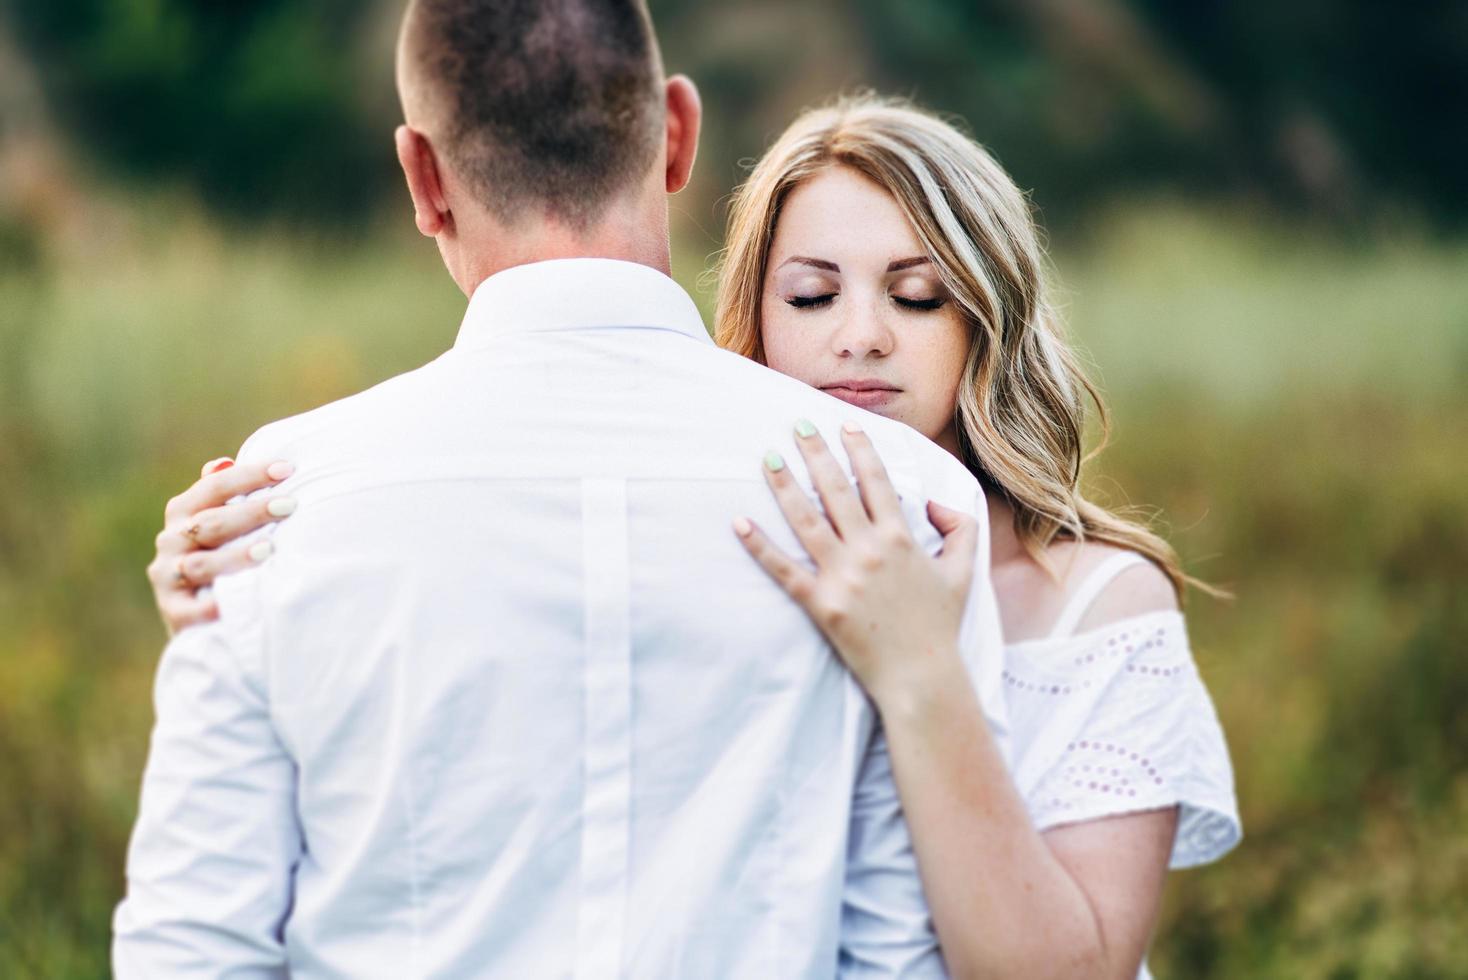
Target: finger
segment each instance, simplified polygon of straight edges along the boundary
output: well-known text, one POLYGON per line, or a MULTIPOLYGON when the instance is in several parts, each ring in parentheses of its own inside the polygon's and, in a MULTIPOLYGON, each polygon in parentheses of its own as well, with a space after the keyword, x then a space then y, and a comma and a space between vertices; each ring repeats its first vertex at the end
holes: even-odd
MULTIPOLYGON (((185 532, 188 527, 182 527, 176 523, 170 523, 155 536, 155 549, 156 553, 155 564, 164 563, 176 556, 184 554, 194 549, 195 545, 185 532)), ((149 565, 149 577, 153 577, 154 567, 149 565)))
POLYGON ((814 425, 805 419, 796 424, 796 443, 807 465, 808 471, 830 521, 842 539, 871 525, 866 511, 856 490, 814 425))
POLYGON ((793 560, 771 541, 762 529, 746 518, 739 518, 734 523, 734 530, 747 551, 781 588, 809 612, 808 604, 814 592, 815 577, 808 569, 793 560))
POLYGON ((171 635, 188 626, 217 619, 219 614, 218 607, 212 596, 179 595, 160 605, 160 610, 166 627, 171 635))
POLYGON ((204 510, 195 515, 192 520, 179 534, 199 548, 216 548, 264 525, 282 520, 294 512, 297 504, 295 498, 284 495, 249 499, 204 510))
POLYGON ((764 475, 788 524, 808 554, 819 566, 830 560, 840 542, 826 516, 819 511, 796 481, 781 456, 772 450, 764 459, 764 475))
POLYGON ((226 503, 232 498, 277 483, 291 475, 294 470, 292 465, 283 460, 267 463, 235 464, 202 477, 181 494, 169 501, 165 511, 165 518, 169 523, 187 520, 200 511, 226 503))
POLYGON ((229 457, 221 457, 205 463, 201 469, 201 477, 209 475, 212 473, 228 468, 234 465, 234 461, 229 457))
POLYGON ((900 500, 881 459, 869 437, 855 420, 843 423, 841 438, 856 477, 859 493, 873 522, 891 521, 903 522, 900 500))
POLYGON ((943 537, 943 544, 937 560, 960 582, 966 586, 971 579, 978 543, 978 521, 968 514, 949 508, 930 500, 927 507, 928 519, 943 537))
POLYGON ((193 591, 213 583, 218 576, 264 562, 274 551, 273 543, 263 539, 249 544, 237 544, 232 547, 194 551, 179 560, 177 567, 187 581, 182 583, 174 575, 175 587, 178 591, 193 591))

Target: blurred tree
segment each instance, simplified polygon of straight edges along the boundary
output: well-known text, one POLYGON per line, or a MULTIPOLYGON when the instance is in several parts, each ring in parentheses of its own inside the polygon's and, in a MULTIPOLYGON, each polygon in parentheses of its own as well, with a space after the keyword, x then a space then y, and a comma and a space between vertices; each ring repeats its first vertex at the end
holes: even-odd
MULTIPOLYGON (((670 68, 691 72, 704 89, 710 119, 700 185, 705 200, 723 193, 741 174, 732 162, 757 154, 799 108, 861 84, 913 96, 940 110, 961 115, 1026 186, 1042 188, 1042 202, 1062 215, 1089 201, 1136 189, 1230 196, 1262 194, 1313 213, 1349 219, 1386 205, 1411 207, 1446 225, 1468 220, 1462 164, 1468 145, 1460 109, 1468 100, 1468 5, 1455 0, 1423 0, 1409 8, 1389 9, 1368 0, 1203 0, 1182 4, 1151 0, 742 0, 650 0, 670 68)), ((232 0, 0 0, 37 64, 43 85, 65 129, 99 160, 127 174, 187 180, 218 207, 256 214, 262 209, 310 217, 362 215, 394 177, 386 126, 391 123, 390 44, 377 28, 398 18, 401 0, 232 0)))
POLYGON ((1397 10, 1364 0, 1206 0, 1182 4, 1151 0, 919 0, 900 5, 863 0, 858 5, 885 85, 917 89, 922 97, 970 119, 979 138, 994 147, 1023 182, 1042 185, 1049 200, 1085 200, 1126 187, 1168 185, 1187 191, 1259 192, 1325 216, 1355 218, 1367 207, 1413 205, 1438 224, 1460 224, 1468 215, 1462 164, 1468 145, 1461 107, 1468 102, 1468 6, 1453 0, 1430 0, 1397 10))
POLYGON ((321 218, 362 214, 392 175, 391 144, 356 94, 363 74, 355 43, 372 7, 348 0, 318 0, 306 5, 277 0, 54 0, 7 3, 8 13, 21 40, 32 49, 55 114, 85 152, 123 175, 185 182, 194 186, 210 204, 227 211, 321 218))

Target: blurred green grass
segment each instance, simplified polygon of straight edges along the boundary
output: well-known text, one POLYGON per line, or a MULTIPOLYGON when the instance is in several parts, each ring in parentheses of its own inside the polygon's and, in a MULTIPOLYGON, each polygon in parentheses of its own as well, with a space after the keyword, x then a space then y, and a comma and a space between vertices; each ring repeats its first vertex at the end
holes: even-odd
MULTIPOLYGON (((1193 571, 1238 593, 1231 604, 1196 598, 1188 610, 1196 651, 1231 739, 1246 827, 1244 846, 1216 867, 1174 875, 1151 964, 1160 977, 1448 977, 1468 975, 1468 711, 1468 674, 1458 669, 1468 631, 1468 515, 1463 487, 1468 484, 1468 246, 1400 233, 1344 241, 1249 214, 1134 201, 1103 211, 1057 250, 1075 336, 1090 356, 1114 409, 1115 434, 1090 483, 1111 502, 1156 505, 1193 571)), ((231 451, 259 424, 349 393, 430 359, 452 342, 463 304, 428 244, 387 229, 350 241, 224 231, 203 220, 169 211, 101 223, 84 241, 10 250, 0 273, 0 835, 0 977, 101 977, 151 717, 150 682, 163 637, 143 575, 166 498, 189 484, 203 460, 231 451)), ((702 255, 677 256, 674 273, 691 287, 704 267, 702 255)))

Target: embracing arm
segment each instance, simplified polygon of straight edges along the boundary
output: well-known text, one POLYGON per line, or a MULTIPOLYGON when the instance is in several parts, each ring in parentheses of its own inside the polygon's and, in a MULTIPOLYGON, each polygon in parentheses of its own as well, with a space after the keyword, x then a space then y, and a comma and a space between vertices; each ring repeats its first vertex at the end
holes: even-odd
POLYGON ((1158 910, 1177 817, 1176 808, 1147 811, 1039 832, 1034 826, 986 722, 956 641, 972 576, 977 538, 976 522, 967 516, 930 503, 928 515, 945 539, 938 557, 923 554, 907 528, 895 493, 868 438, 849 428, 842 437, 860 488, 859 496, 818 434, 797 438, 826 513, 819 513, 783 466, 767 468, 766 477, 794 531, 817 567, 814 572, 793 561, 749 521, 736 522, 736 532, 757 561, 806 609, 872 698, 883 721, 892 766, 944 957, 954 976, 1135 978, 1158 910))

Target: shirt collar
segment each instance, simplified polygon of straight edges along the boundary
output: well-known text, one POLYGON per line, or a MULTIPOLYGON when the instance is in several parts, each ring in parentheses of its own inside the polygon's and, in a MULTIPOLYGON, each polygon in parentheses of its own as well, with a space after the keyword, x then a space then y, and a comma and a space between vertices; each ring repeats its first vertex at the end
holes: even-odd
POLYGON ((472 295, 454 347, 468 349, 486 346, 496 334, 526 331, 546 331, 628 327, 671 330, 712 345, 697 307, 687 292, 668 276, 648 266, 625 261, 600 258, 575 258, 542 261, 505 269, 482 282, 472 295))

